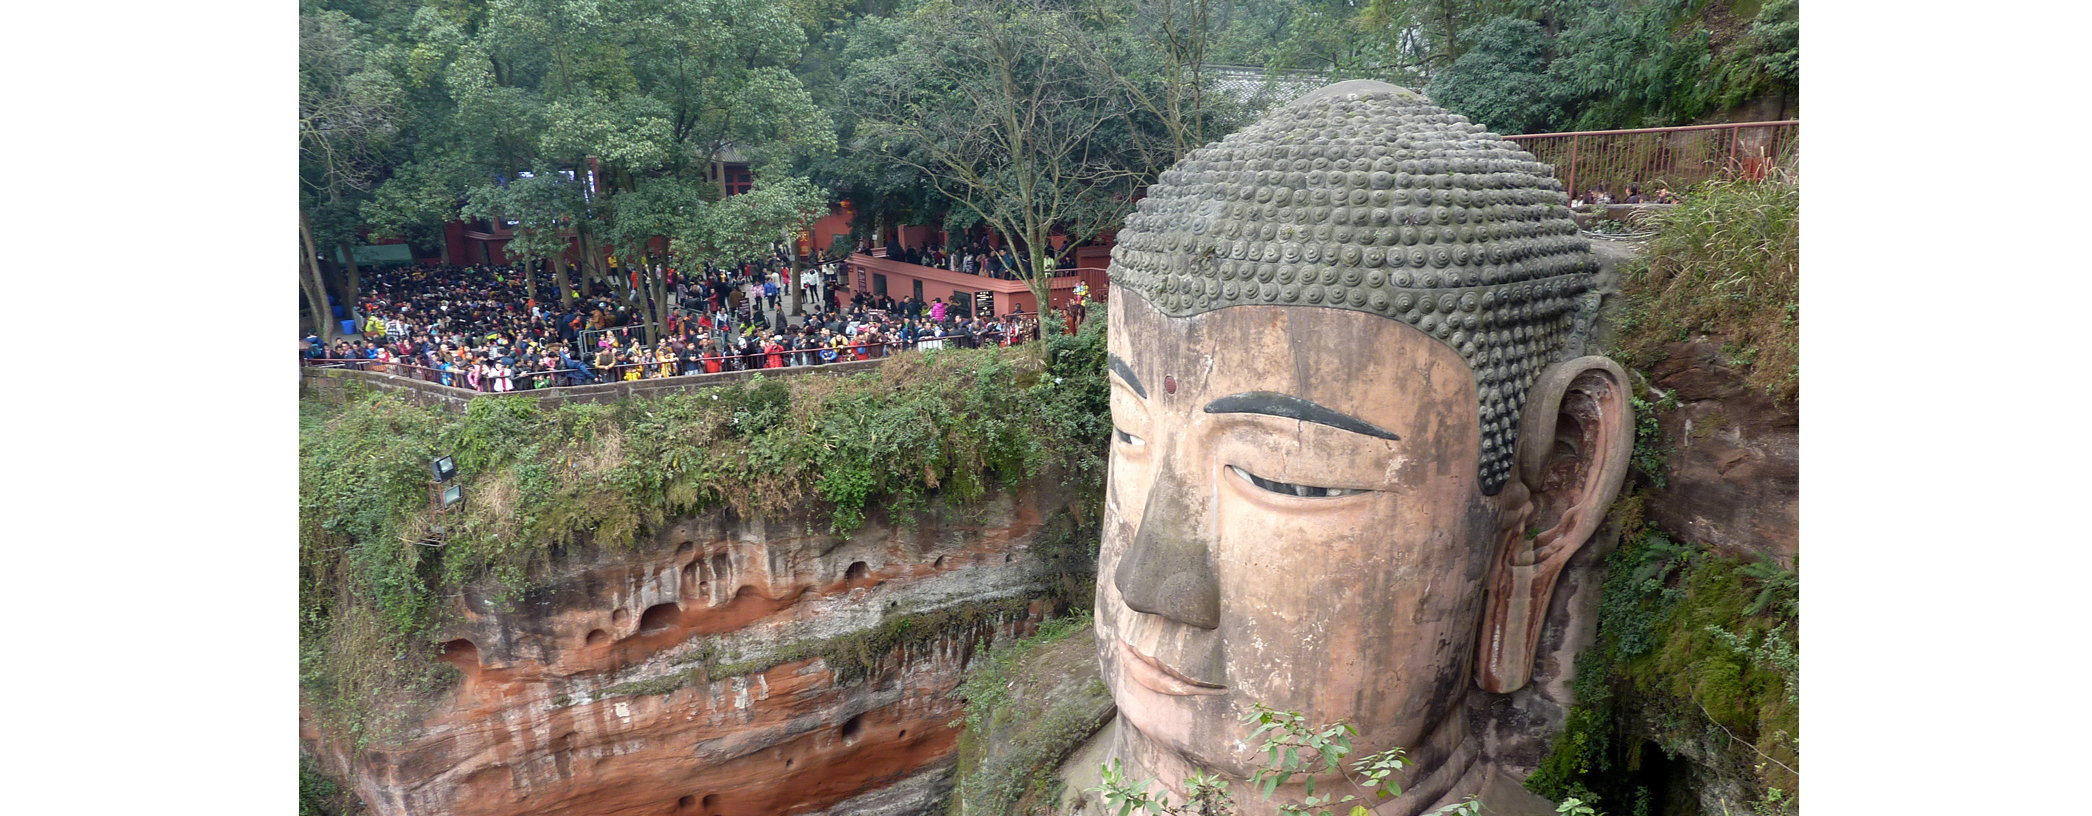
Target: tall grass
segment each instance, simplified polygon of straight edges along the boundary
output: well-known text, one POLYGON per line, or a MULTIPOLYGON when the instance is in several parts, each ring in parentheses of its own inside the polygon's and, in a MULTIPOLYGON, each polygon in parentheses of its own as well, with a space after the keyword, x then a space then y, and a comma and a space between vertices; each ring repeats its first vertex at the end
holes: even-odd
POLYGON ((1799 185, 1774 179, 1770 181, 1710 181, 1694 189, 1681 204, 1653 220, 1659 232, 1642 259, 1626 268, 1621 287, 1627 306, 1622 316, 1619 346, 1628 363, 1643 368, 1663 358, 1663 345, 1704 335, 1720 340, 1726 353, 1724 362, 1743 371, 1747 383, 1778 399, 1795 398, 1799 382, 1799 185))

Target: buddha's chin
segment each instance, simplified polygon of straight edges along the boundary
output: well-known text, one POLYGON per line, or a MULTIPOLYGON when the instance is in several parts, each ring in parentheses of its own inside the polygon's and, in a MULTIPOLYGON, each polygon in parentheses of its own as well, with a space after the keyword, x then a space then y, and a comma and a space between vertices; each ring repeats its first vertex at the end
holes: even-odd
POLYGON ((1144 775, 1186 773, 1195 768, 1239 777, 1245 769, 1238 768, 1236 758, 1229 749, 1238 738, 1231 730, 1232 722, 1212 723, 1213 718, 1226 716, 1225 692, 1209 695, 1171 695, 1157 693, 1132 680, 1123 667, 1117 670, 1110 687, 1123 726, 1122 737, 1132 751, 1126 760, 1143 768, 1144 775), (1194 733, 1203 731, 1211 736, 1199 737, 1194 733))

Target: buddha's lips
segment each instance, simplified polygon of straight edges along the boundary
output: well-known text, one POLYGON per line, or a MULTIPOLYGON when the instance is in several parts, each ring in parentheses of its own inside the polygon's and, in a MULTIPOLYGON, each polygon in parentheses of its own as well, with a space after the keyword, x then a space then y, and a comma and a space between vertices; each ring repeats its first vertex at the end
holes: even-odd
POLYGON ((1178 672, 1154 658, 1139 652, 1136 648, 1122 640, 1121 645, 1122 654, 1126 657, 1126 673, 1142 686, 1157 693, 1173 696, 1217 695, 1225 693, 1227 687, 1194 680, 1178 672))

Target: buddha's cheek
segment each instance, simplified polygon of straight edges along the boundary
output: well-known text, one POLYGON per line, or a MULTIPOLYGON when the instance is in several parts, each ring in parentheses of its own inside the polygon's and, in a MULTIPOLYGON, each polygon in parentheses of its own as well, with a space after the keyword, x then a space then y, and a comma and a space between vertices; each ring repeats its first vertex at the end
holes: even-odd
POLYGON ((1352 705, 1359 697, 1361 679, 1372 674, 1374 662, 1387 656, 1363 637, 1367 625, 1384 625, 1391 560, 1384 547, 1362 531, 1379 527, 1385 520, 1372 502, 1352 502, 1356 507, 1299 517, 1235 507, 1223 511, 1222 551, 1217 559, 1224 608, 1222 632, 1233 695, 1244 705, 1260 700, 1276 708, 1317 714, 1323 722, 1352 716, 1352 705))

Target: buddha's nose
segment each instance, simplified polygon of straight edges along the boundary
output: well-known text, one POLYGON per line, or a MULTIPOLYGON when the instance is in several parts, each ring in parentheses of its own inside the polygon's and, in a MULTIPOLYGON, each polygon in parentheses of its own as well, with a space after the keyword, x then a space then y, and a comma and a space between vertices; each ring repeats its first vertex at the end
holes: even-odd
POLYGON ((1114 574, 1114 583, 1129 608, 1204 629, 1216 629, 1219 624, 1219 589, 1209 563, 1207 490, 1203 495, 1169 467, 1163 467, 1150 491, 1140 526, 1114 574))

